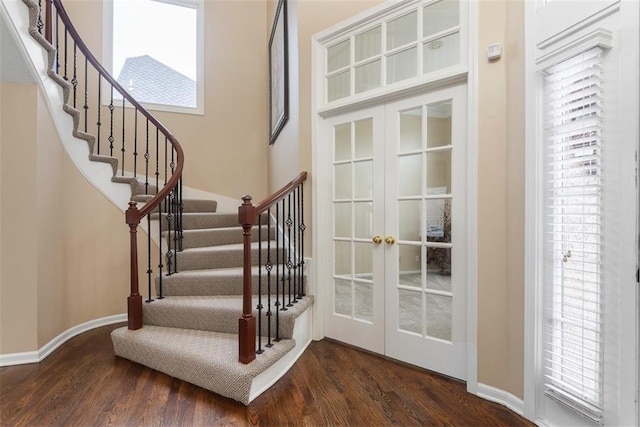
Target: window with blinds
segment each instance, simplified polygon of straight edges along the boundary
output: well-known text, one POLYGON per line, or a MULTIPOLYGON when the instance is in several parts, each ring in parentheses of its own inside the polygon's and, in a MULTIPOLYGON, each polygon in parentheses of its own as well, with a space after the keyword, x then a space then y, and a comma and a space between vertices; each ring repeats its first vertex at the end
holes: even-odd
POLYGON ((545 70, 544 75, 544 100, 543 104, 546 172, 545 177, 545 288, 544 339, 545 343, 544 372, 545 393, 550 397, 580 412, 595 421, 601 420, 603 400, 603 320, 602 281, 601 197, 602 103, 602 50, 594 48, 545 70))

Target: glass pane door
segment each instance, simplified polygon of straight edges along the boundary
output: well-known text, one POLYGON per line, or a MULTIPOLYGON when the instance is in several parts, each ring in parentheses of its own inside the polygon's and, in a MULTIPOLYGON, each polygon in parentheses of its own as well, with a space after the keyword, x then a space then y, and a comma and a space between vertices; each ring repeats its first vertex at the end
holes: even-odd
POLYGON ((466 269, 464 240, 465 220, 464 155, 466 157, 464 88, 446 90, 386 105, 386 141, 385 228, 387 232, 385 263, 386 275, 386 355, 463 379, 466 371, 464 343, 465 329, 464 310, 466 295, 464 288, 466 269))
POLYGON ((382 233, 383 213, 380 209, 383 201, 383 173, 382 106, 371 110, 341 116, 328 121, 325 128, 326 136, 325 141, 332 144, 333 191, 329 202, 332 207, 332 242, 331 305, 327 313, 327 336, 382 353, 384 349, 383 330, 383 256, 382 238, 375 233, 382 233))

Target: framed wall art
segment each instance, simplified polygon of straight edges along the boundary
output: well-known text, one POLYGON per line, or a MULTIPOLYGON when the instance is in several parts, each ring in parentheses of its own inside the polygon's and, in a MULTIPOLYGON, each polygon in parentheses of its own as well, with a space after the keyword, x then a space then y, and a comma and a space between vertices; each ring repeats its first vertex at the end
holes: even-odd
POLYGON ((269 43, 269 144, 273 144, 287 121, 289 115, 288 60, 287 1, 285 0, 279 0, 275 15, 269 43))

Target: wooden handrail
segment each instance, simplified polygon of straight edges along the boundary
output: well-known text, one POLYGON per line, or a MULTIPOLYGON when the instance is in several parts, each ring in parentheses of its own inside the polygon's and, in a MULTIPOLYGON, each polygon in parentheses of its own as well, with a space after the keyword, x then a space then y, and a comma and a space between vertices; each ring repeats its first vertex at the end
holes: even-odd
POLYGON ((176 166, 174 172, 163 188, 150 200, 145 205, 140 211, 140 220, 151 212, 168 196, 170 192, 176 185, 183 171, 184 157, 183 150, 177 139, 173 135, 157 118, 150 113, 130 94, 119 84, 94 56, 79 35, 72 23, 63 5, 61 0, 52 0, 58 12, 59 17, 66 27, 68 32, 76 43, 80 51, 84 54, 88 61, 108 83, 112 85, 118 92, 146 118, 157 127, 157 128, 168 140, 176 151, 176 166))
POLYGON ((252 197, 248 195, 242 196, 243 203, 238 209, 238 216, 239 222, 243 229, 243 313, 239 321, 239 361, 246 364, 254 360, 256 352, 256 319, 251 308, 253 286, 252 279, 252 254, 251 250, 252 240, 252 228, 260 215, 292 193, 306 180, 308 173, 304 170, 298 176, 257 205, 252 205, 252 197))
POLYGON ((143 218, 155 210, 170 194, 178 185, 182 176, 184 161, 183 149, 173 134, 154 116, 150 113, 126 90, 110 74, 95 57, 86 45, 75 28, 63 5, 61 0, 46 0, 45 7, 45 39, 52 44, 52 3, 56 10, 58 18, 64 25, 66 31, 80 51, 103 79, 120 93, 124 99, 128 102, 158 130, 172 146, 172 150, 175 150, 175 164, 172 157, 172 174, 163 187, 158 189, 156 194, 146 202, 143 208, 138 210, 136 202, 130 202, 129 207, 126 211, 126 221, 130 230, 130 238, 131 258, 130 262, 131 276, 131 288, 128 300, 128 329, 138 329, 142 327, 142 298, 139 292, 137 238, 137 228, 143 218))
POLYGON ((307 176, 307 171, 303 171, 295 178, 280 189, 255 206, 257 216, 266 211, 270 207, 281 200, 290 193, 299 185, 306 180, 307 176))

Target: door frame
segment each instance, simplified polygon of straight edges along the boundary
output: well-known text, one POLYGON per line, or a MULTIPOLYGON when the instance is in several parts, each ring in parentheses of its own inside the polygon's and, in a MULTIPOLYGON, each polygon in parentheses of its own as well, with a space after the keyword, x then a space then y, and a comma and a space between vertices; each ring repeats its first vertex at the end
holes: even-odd
MULTIPOLYGON (((466 259, 467 271, 467 289, 466 348, 467 372, 466 387, 468 392, 478 395, 477 297, 477 185, 478 163, 478 44, 473 41, 478 40, 478 1, 466 2, 468 15, 467 26, 468 45, 467 50, 467 70, 454 76, 446 76, 439 80, 428 84, 405 88, 371 101, 371 103, 384 103, 407 96, 412 96, 433 89, 453 83, 466 80, 467 86, 467 203, 467 255, 466 259)), ((324 179, 331 164, 326 155, 326 150, 321 150, 321 120, 335 114, 372 105, 361 102, 351 105, 343 105, 333 110, 324 109, 320 112, 324 73, 324 49, 321 39, 325 34, 320 33, 313 36, 311 42, 311 117, 312 175, 312 222, 314 265, 321 265, 329 259, 331 240, 325 221, 319 219, 331 216, 331 206, 324 206, 318 201, 326 199, 326 191, 332 191, 324 179)), ((321 268, 315 268, 313 281, 315 289, 313 340, 322 340, 325 336, 325 320, 326 306, 330 298, 326 284, 330 280, 321 268)), ((380 14, 384 7, 393 7, 394 2, 385 2, 384 4, 332 27, 335 32, 343 31, 366 19, 380 14)))

